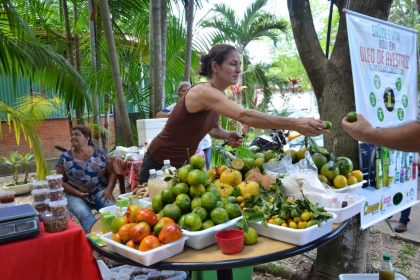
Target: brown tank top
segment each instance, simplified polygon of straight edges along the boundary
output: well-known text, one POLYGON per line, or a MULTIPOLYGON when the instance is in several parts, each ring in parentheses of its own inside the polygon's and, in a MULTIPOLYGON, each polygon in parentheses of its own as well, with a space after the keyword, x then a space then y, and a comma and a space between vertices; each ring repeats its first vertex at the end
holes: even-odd
POLYGON ((191 156, 195 154, 199 143, 204 136, 213 128, 218 124, 220 114, 211 110, 207 110, 194 113, 189 113, 186 108, 185 103, 185 94, 176 105, 171 113, 167 122, 163 130, 153 139, 148 148, 147 152, 155 162, 162 164, 165 159, 170 159, 171 165, 178 168, 185 164, 191 156))

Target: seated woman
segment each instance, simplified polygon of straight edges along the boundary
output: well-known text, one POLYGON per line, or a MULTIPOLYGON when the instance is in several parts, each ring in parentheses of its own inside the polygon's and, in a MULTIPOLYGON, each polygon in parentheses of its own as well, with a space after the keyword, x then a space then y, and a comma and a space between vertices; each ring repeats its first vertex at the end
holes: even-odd
POLYGON ((63 187, 66 194, 68 205, 68 209, 76 216, 85 232, 89 232, 92 226, 97 220, 92 213, 93 208, 97 210, 104 207, 114 205, 114 199, 112 194, 116 181, 116 174, 110 170, 106 151, 100 149, 91 145, 91 133, 90 129, 82 125, 77 125, 71 129, 71 142, 72 148, 62 153, 57 162, 56 168, 57 174, 63 174, 63 187))

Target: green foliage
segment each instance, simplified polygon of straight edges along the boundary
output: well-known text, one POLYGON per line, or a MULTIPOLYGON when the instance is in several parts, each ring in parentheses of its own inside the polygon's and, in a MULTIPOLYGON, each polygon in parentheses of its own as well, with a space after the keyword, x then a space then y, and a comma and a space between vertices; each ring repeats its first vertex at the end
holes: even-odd
POLYGON ((398 256, 395 263, 395 267, 398 268, 401 273, 407 276, 412 266, 412 263, 416 255, 416 249, 414 246, 410 245, 405 245, 405 247, 399 251, 398 252, 398 256))

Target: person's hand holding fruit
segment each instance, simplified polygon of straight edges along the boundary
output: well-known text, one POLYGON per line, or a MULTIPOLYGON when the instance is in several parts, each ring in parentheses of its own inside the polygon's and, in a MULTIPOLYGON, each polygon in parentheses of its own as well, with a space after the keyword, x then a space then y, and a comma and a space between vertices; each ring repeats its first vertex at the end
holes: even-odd
POLYGON ((350 135, 353 139, 358 140, 362 142, 369 142, 372 136, 375 132, 375 128, 373 128, 369 122, 363 117, 363 115, 358 114, 355 120, 353 115, 349 119, 349 115, 343 118, 342 121, 342 126, 345 132, 350 135))

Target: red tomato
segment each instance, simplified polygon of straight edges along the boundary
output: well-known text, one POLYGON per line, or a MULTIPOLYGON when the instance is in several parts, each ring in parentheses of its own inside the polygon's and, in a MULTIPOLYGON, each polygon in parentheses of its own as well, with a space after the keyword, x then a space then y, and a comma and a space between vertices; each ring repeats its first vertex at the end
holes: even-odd
POLYGON ((152 228, 158 221, 158 218, 156 214, 151 210, 150 209, 142 208, 137 213, 135 217, 135 221, 138 222, 145 222, 149 224, 152 228))
POLYGON ((160 242, 158 238, 156 236, 152 235, 147 235, 141 242, 139 248, 140 251, 147 251, 156 248, 160 246, 160 242))
POLYGON ((173 223, 169 223, 161 230, 158 236, 160 242, 166 244, 172 242, 181 238, 182 233, 181 229, 177 224, 173 223))

